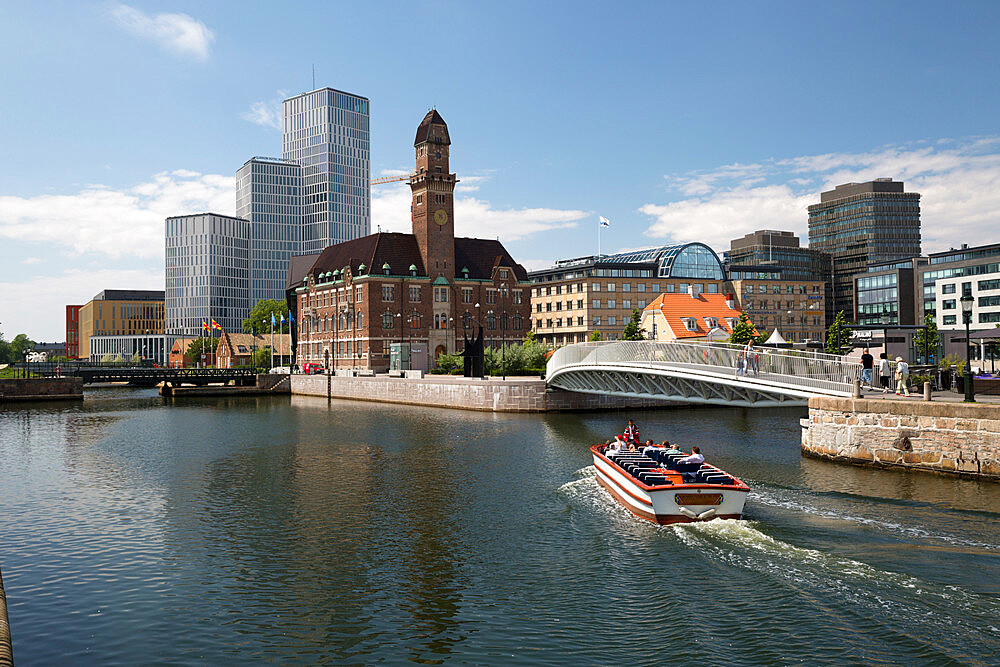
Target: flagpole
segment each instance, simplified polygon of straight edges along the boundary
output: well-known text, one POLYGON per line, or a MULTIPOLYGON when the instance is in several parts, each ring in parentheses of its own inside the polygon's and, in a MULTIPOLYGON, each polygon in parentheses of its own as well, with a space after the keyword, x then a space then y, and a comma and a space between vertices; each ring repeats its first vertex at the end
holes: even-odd
POLYGON ((599 217, 598 230, 598 244, 597 242, 598 251, 597 255, 599 260, 601 253, 601 233, 602 225, 599 217))
POLYGON ((272 369, 274 366, 274 326, 275 322, 274 317, 272 312, 271 325, 271 361, 270 365, 272 369))

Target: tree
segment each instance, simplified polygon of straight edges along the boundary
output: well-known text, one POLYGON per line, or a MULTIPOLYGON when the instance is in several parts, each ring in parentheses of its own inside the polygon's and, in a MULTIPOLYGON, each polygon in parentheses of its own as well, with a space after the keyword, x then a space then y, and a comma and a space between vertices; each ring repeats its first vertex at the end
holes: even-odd
POLYGON ((603 336, 600 331, 593 331, 589 336, 588 340, 592 342, 603 341, 603 336))
POLYGON ((274 329, 275 333, 288 333, 290 322, 289 311, 286 302, 270 299, 258 301, 251 311, 248 318, 242 321, 243 332, 257 334, 266 334, 271 332, 271 320, 273 315, 276 325, 274 329), (286 323, 280 324, 283 315, 286 323))
POLYGON ((637 308, 632 310, 632 314, 628 323, 625 327, 622 334, 622 339, 634 341, 639 340, 644 340, 643 330, 640 327, 640 312, 637 308))
POLYGON ((198 337, 192 340, 187 349, 184 355, 196 363, 200 361, 203 353, 208 354, 211 350, 211 338, 198 337))
MULTIPOLYGON (((926 348, 928 358, 932 356, 936 357, 941 344, 941 340, 934 316, 927 314, 924 321, 926 329, 921 329, 917 331, 913 338, 914 349, 921 355, 926 348)), ((924 359, 924 363, 930 363, 928 359, 924 359)))
POLYGON ((264 347, 254 351, 251 357, 251 366, 259 371, 265 372, 271 369, 271 351, 270 347, 264 347))
POLYGON ((28 338, 26 334, 20 333, 10 343, 10 351, 11 361, 19 361, 23 359, 27 350, 31 349, 35 344, 35 342, 28 338))
POLYGON ((839 355, 845 354, 851 347, 850 343, 851 339, 851 330, 847 328, 848 323, 844 315, 844 311, 840 310, 837 314, 834 322, 828 329, 826 340, 826 351, 828 354, 839 355))
POLYGON ((739 321, 734 327, 729 339, 731 344, 745 345, 751 341, 758 343, 762 343, 765 337, 756 333, 754 326, 745 313, 741 311, 739 321))

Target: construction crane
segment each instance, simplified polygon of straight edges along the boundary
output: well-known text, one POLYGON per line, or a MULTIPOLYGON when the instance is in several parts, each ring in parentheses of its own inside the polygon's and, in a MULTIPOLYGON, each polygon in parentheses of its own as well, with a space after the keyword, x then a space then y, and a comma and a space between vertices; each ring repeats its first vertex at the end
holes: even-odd
POLYGON ((370 185, 377 185, 395 182, 406 181, 410 180, 413 175, 411 174, 404 174, 406 175, 388 176, 375 179, 370 181, 370 185))

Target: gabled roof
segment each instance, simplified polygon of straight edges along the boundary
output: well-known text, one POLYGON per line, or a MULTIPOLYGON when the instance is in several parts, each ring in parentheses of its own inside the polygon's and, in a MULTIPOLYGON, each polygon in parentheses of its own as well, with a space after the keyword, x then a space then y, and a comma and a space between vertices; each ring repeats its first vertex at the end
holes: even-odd
POLYGON ((522 281, 527 281, 527 271, 515 261, 498 240, 490 239, 480 239, 456 237, 454 241, 456 277, 463 277, 460 268, 469 268, 469 278, 476 279, 488 279, 492 277, 494 267, 501 265, 512 267, 516 278, 522 281))
MULTIPOLYGON (((255 349, 262 349, 271 345, 271 334, 257 335, 239 332, 223 332, 219 344, 220 348, 224 340, 228 341, 228 345, 234 355, 248 354, 255 349), (244 346, 248 352, 242 352, 238 350, 239 345, 244 346)), ((275 353, 279 355, 285 356, 290 354, 290 334, 283 334, 275 333, 273 337, 275 353)))
POLYGON ((286 284, 286 289, 296 286, 301 284, 310 269, 319 257, 321 253, 310 253, 312 254, 293 255, 290 260, 286 284))
MULTIPOLYGON (((409 266, 414 266, 418 277, 427 277, 416 238, 413 234, 380 232, 375 234, 330 246, 317 255, 293 256, 293 262, 312 258, 312 265, 304 270, 294 266, 290 267, 288 288, 300 286, 307 275, 317 276, 349 267, 354 276, 360 275, 359 266, 364 263, 366 274, 382 275, 384 265, 389 264, 391 274, 396 276, 410 274, 409 266)), ((461 268, 469 268, 469 279, 490 280, 494 269, 498 265, 511 266, 516 280, 527 281, 527 274, 523 266, 517 264, 499 241, 490 239, 454 238, 455 254, 453 260, 457 278, 464 278, 461 268)))
POLYGON ((705 318, 716 318, 718 322, 717 327, 732 334, 732 330, 725 318, 739 318, 741 312, 738 305, 734 301, 732 309, 728 307, 726 294, 700 294, 694 297, 687 293, 665 293, 660 295, 645 307, 644 311, 660 311, 674 335, 678 338, 693 338, 706 336, 712 328, 706 323, 705 318), (689 331, 682 318, 695 318, 696 331, 689 331))
POLYGON ((436 109, 432 109, 425 116, 417 128, 414 146, 418 145, 427 141, 430 125, 436 125, 445 126, 444 135, 446 144, 450 144, 450 139, 447 129, 447 125, 436 109))

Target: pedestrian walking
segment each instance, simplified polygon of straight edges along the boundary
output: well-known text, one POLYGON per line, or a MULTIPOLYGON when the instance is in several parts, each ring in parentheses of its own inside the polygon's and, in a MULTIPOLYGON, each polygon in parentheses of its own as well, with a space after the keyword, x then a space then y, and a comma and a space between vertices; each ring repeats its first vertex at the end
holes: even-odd
POLYGON ((908 389, 908 383, 909 371, 908 364, 900 357, 896 357, 896 378, 897 380, 896 395, 909 396, 908 389))
POLYGON ((872 378, 874 367, 874 357, 869 353, 869 349, 865 346, 861 359, 862 366, 861 383, 864 387, 867 383, 867 388, 872 389, 872 378))
POLYGON ((887 352, 882 352, 880 355, 879 369, 880 383, 881 388, 884 393, 888 393, 891 388, 892 365, 887 356, 887 352))

